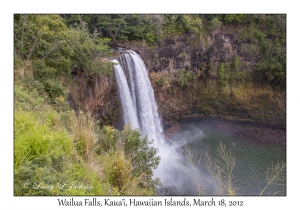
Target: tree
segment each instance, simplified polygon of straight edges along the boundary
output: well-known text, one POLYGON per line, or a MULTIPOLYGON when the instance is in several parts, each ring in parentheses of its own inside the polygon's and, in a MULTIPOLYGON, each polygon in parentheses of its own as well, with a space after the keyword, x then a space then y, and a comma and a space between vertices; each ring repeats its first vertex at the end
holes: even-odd
POLYGON ((221 28, 222 22, 216 17, 212 19, 211 22, 211 27, 213 31, 219 30, 221 28))
POLYGON ((127 26, 127 22, 123 19, 128 15, 99 15, 97 18, 97 24, 99 29, 102 30, 106 31, 106 32, 115 42, 118 37, 122 37, 123 33, 124 33, 123 29, 127 26))
POLYGON ((75 27, 68 29, 61 16, 57 15, 27 15, 19 14, 14 16, 14 39, 15 67, 15 71, 21 71, 20 75, 25 75, 26 85, 34 84, 33 87, 40 91, 47 93, 51 102, 55 103, 56 98, 65 95, 61 82, 57 77, 61 75, 70 75, 70 72, 80 70, 88 75, 103 72, 111 73, 112 62, 103 62, 102 58, 106 56, 111 52, 108 46, 106 45, 107 39, 100 39, 97 34, 89 34, 86 23, 81 21, 75 27), (27 71, 27 65, 29 69, 34 71, 27 71))
POLYGON ((24 62, 25 61, 41 59, 46 65, 54 68, 53 70, 62 72, 66 72, 70 71, 70 67, 71 63, 70 59, 70 55, 72 52, 68 43, 67 36, 68 30, 61 17, 57 15, 15 15, 14 24, 14 38, 15 54, 18 59, 24 62))
POLYGON ((101 58, 108 56, 112 52, 109 47, 106 43, 110 41, 110 39, 103 39, 99 38, 99 36, 97 32, 90 34, 86 22, 81 21, 79 24, 75 24, 69 31, 68 36, 69 34, 69 43, 71 47, 73 52, 71 56, 72 62, 72 69, 82 71, 89 75, 90 74, 98 74, 102 72, 109 74, 111 66, 113 65, 109 62, 102 62, 101 58))

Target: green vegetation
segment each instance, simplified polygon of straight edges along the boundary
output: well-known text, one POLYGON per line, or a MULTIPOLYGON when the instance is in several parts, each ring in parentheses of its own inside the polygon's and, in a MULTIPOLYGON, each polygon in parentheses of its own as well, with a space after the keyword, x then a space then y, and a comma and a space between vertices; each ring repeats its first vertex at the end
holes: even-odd
POLYGON ((166 36, 174 34, 187 33, 200 33, 203 26, 201 16, 197 15, 144 15, 118 14, 102 15, 97 14, 93 15, 62 15, 66 21, 67 25, 71 25, 79 23, 80 21, 84 21, 88 23, 90 33, 99 32, 101 37, 111 37, 114 41, 118 40, 122 41, 131 40, 144 40, 148 43, 151 44, 158 41, 162 38, 166 36))
POLYGON ((67 25, 79 24, 82 20, 89 24, 88 25, 90 33, 98 32, 104 37, 111 37, 114 41, 119 40, 125 41, 128 40, 145 40, 150 44, 158 40, 158 38, 161 34, 163 19, 163 15, 136 15, 124 14, 122 15, 115 14, 111 15, 62 15, 66 20, 67 25))
MULTIPOLYGON (((69 26, 75 26, 85 21, 89 30, 90 34, 94 34, 100 38, 110 38, 116 41, 145 40, 148 44, 152 45, 160 41, 165 38, 185 34, 191 34, 196 36, 194 45, 206 45, 201 39, 208 41, 210 36, 213 37, 219 33, 226 34, 228 33, 233 35, 237 45, 237 53, 234 58, 220 61, 230 64, 230 69, 236 73, 231 75, 226 79, 234 82, 239 81, 241 76, 245 79, 242 75, 237 76, 237 73, 244 71, 251 71, 252 75, 246 79, 260 85, 271 85, 274 89, 281 90, 285 90, 286 82, 286 15, 256 14, 257 15, 246 14, 175 14, 153 15, 107 14, 109 15, 89 14, 91 15, 61 15, 69 26), (250 62, 254 64, 249 66, 250 62)), ((206 69, 205 79, 209 75, 213 75, 214 67, 211 66, 206 69)), ((224 87, 225 80, 221 70, 219 74, 219 84, 224 87)), ((177 56, 183 56, 182 54, 177 56)))
POLYGON ((184 69, 181 69, 176 76, 176 80, 175 78, 174 83, 180 86, 181 87, 186 87, 190 82, 195 80, 196 79, 196 75, 193 73, 184 69))
POLYGON ((226 84, 227 78, 225 74, 224 64, 222 63, 221 63, 218 70, 218 82, 223 86, 227 85, 226 84))
POLYGON ((164 86, 166 83, 166 81, 164 77, 161 77, 160 79, 156 81, 156 84, 159 86, 164 86))
POLYGON ((219 30, 221 28, 222 22, 216 17, 212 19, 210 23, 211 23, 211 29, 214 31, 219 30))
POLYGON ((164 31, 165 35, 177 34, 186 33, 196 33, 196 34, 200 33, 203 25, 201 17, 198 15, 189 15, 185 14, 187 15, 164 15, 164 31))
POLYGON ((15 75, 23 80, 27 80, 26 85, 29 85, 41 92, 47 93, 52 103, 55 103, 55 99, 60 96, 65 97, 62 81, 57 79, 62 76, 66 77, 71 75, 71 72, 82 71, 87 75, 103 73, 110 73, 113 65, 109 62, 102 62, 100 59, 112 52, 106 44, 107 39, 101 39, 94 34, 90 35, 87 30, 85 22, 81 22, 78 27, 69 29, 68 28, 61 17, 57 15, 15 15, 14 22, 14 36, 15 48, 14 53, 15 71, 15 75))
MULTIPOLYGON (((124 189, 124 185, 128 187, 133 184, 138 184, 140 190, 146 189, 150 189, 154 194, 154 187, 159 184, 159 180, 152 180, 153 170, 158 166, 160 159, 157 155, 158 150, 150 146, 149 146, 152 142, 147 139, 147 137, 142 138, 140 133, 136 130, 132 130, 129 126, 125 126, 123 131, 120 132, 113 128, 109 126, 104 126, 98 133, 100 140, 96 146, 96 150, 98 154, 106 153, 108 151, 113 154, 115 158, 125 158, 119 161, 127 161, 130 166, 124 171, 122 168, 116 168, 113 164, 110 170, 107 171, 109 177, 116 181, 115 185, 118 185, 120 190, 124 189), (127 177, 115 179, 114 177, 119 175, 123 176, 126 170, 129 170, 127 177), (134 179, 135 183, 130 179, 134 179), (121 156, 115 156, 117 154, 121 156)), ((121 164, 120 167, 124 167, 121 164)), ((127 191, 126 193, 130 195, 127 191)))
POLYGON ((64 110, 64 112, 58 112, 41 98, 35 90, 31 91, 25 88, 22 83, 16 83, 15 102, 15 140, 14 147, 15 195, 151 195, 155 194, 155 186, 159 184, 159 180, 152 180, 153 172, 152 170, 157 167, 160 160, 157 154, 157 149, 150 146, 150 143, 146 137, 142 138, 139 132, 127 126, 121 132, 109 126, 105 126, 101 130, 90 116, 82 113, 76 116, 73 110, 69 108, 64 110), (86 186, 86 188, 77 188, 74 186, 86 186), (63 183, 66 184, 64 188, 60 188, 63 183), (52 189, 48 188, 53 185, 52 189))
POLYGON ((14 195, 155 195, 155 185, 159 184, 159 180, 152 180, 153 170, 158 166, 160 159, 157 155, 157 149, 150 146, 151 142, 146 137, 142 138, 140 133, 127 126, 122 132, 107 126, 100 128, 99 123, 94 121, 89 115, 80 111, 76 114, 70 107, 66 99, 68 92, 67 82, 73 74, 81 73, 87 77, 97 74, 104 76, 111 76, 112 64, 102 60, 112 52, 106 43, 109 39, 101 38, 95 33, 90 34, 85 22, 81 21, 76 25, 68 28, 61 17, 57 15, 15 15, 15 39, 15 89, 14 96, 15 100, 14 137, 14 195))

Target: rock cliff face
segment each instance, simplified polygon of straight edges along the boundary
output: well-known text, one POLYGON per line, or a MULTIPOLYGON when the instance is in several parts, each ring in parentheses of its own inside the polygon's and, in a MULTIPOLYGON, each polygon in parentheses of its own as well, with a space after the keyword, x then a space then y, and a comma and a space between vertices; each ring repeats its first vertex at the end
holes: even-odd
MULTIPOLYGON (((214 117, 232 122, 270 127, 285 130, 286 124, 286 97, 285 93, 276 93, 267 89, 259 88, 244 82, 239 87, 220 88, 218 84, 218 69, 221 63, 226 63, 232 65, 237 56, 240 63, 238 70, 240 72, 247 72, 252 71, 254 66, 258 60, 258 56, 254 54, 247 54, 243 47, 247 47, 247 43, 239 43, 233 34, 223 33, 218 33, 201 37, 196 37, 192 35, 184 35, 168 37, 153 46, 149 46, 144 42, 137 42, 113 43, 111 47, 120 47, 136 51, 144 61, 149 71, 149 75, 161 115, 166 128, 175 123, 181 118, 198 117, 214 117), (197 78, 188 82, 187 86, 181 86, 176 83, 177 73, 183 70, 194 72, 197 78)), ((86 78, 79 73, 74 79, 75 83, 71 88, 70 100, 76 110, 80 109, 91 113, 94 118, 99 120, 103 124, 112 124, 120 115, 120 105, 114 77, 97 76, 92 79, 86 78)), ((285 134, 282 134, 283 138, 273 142, 281 142, 280 144, 285 145, 285 134)), ((117 53, 114 57, 118 57, 117 53)))
POLYGON ((79 111, 83 111, 91 114, 94 119, 99 120, 102 125, 112 124, 120 114, 120 107, 118 94, 114 79, 114 76, 97 75, 90 78, 79 72, 73 79, 73 81, 70 87, 69 100, 71 105, 74 110, 79 111))
POLYGON ((220 88, 217 83, 218 69, 221 63, 226 63, 232 66, 235 58, 238 57, 240 64, 238 68, 238 72, 249 72, 253 70, 258 58, 257 54, 249 54, 242 48, 247 47, 247 43, 239 43, 233 34, 223 33, 218 33, 201 37, 197 37, 190 35, 184 35, 168 37, 159 42, 157 45, 149 47, 146 43, 142 42, 113 43, 113 47, 121 47, 136 51, 140 54, 150 72, 149 75, 151 79, 160 111, 165 123, 172 122, 184 117, 195 117, 212 116, 221 117, 230 120, 269 125, 285 129, 285 121, 286 97, 285 93, 277 93, 250 85, 245 83, 236 88, 220 88), (181 87, 175 84, 176 76, 183 69, 194 72, 197 76, 197 80, 189 81, 189 85, 181 87))
POLYGON ((194 35, 186 35, 186 34, 178 36, 168 37, 159 42, 157 45, 149 47, 146 43, 142 42, 113 43, 113 46, 126 48, 138 52, 144 61, 149 71, 154 71, 156 72, 166 70, 187 69, 193 71, 201 70, 204 73, 212 75, 216 73, 214 71, 220 62, 232 62, 237 55, 241 57, 242 61, 248 64, 241 67, 239 71, 244 71, 252 69, 257 59, 254 55, 249 59, 249 55, 242 53, 239 47, 244 43, 239 43, 235 38, 233 34, 223 33, 218 33, 210 36, 197 37, 194 35))

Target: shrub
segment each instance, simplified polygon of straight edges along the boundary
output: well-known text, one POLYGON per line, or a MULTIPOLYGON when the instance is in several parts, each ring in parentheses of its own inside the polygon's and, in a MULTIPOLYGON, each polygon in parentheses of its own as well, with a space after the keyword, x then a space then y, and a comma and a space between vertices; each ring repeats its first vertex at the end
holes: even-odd
POLYGON ((43 81, 49 78, 53 78, 54 77, 56 73, 56 69, 52 67, 46 65, 45 61, 40 59, 36 59, 38 60, 34 60, 32 64, 32 68, 34 72, 34 76, 36 80, 41 81, 43 81))
POLYGON ((38 91, 35 89, 31 90, 33 91, 24 90, 24 88, 23 86, 19 84, 15 84, 14 91, 14 104, 16 109, 19 108, 23 109, 24 110, 34 110, 38 111, 42 110, 46 102, 45 101, 41 96, 40 98, 38 91))
POLYGON ((120 158, 122 159, 122 150, 128 160, 131 160, 130 164, 131 166, 131 179, 137 179, 140 187, 154 190, 154 186, 158 183, 157 180, 152 180, 153 173, 153 169, 157 167, 160 161, 160 157, 157 156, 158 150, 150 145, 153 143, 146 138, 148 137, 142 137, 138 130, 132 130, 130 126, 125 126, 123 131, 121 132, 109 126, 105 126, 100 130, 98 131, 99 141, 94 150, 99 154, 105 155, 108 150, 112 154, 116 153, 120 153, 116 158, 121 161, 120 158))
POLYGON ((211 27, 213 31, 215 30, 219 30, 221 28, 222 22, 216 17, 212 19, 211 22, 211 27))
POLYGON ((152 142, 147 139, 147 137, 141 137, 141 135, 138 130, 132 130, 130 126, 125 126, 124 129, 121 134, 122 134, 122 141, 124 145, 125 154, 131 156, 133 161, 133 168, 132 172, 134 176, 139 176, 144 173, 148 175, 147 177, 149 182, 152 182, 153 169, 157 168, 158 165, 160 161, 160 157, 158 155, 157 157, 158 149, 155 148, 151 146, 152 142))
POLYGON ((124 151, 120 151, 112 153, 108 153, 110 154, 109 156, 105 158, 106 162, 105 175, 111 185, 118 188, 118 191, 122 191, 124 185, 131 180, 131 168, 132 168, 131 164, 130 159, 125 156, 124 151))
POLYGON ((65 194, 64 190, 58 188, 58 183, 62 183, 67 182, 70 175, 67 171, 68 166, 67 166, 63 155, 51 154, 53 155, 46 154, 38 156, 40 157, 25 162, 19 167, 15 169, 15 182, 14 189, 15 187, 14 195, 50 195, 65 194))
POLYGON ((154 83, 158 84, 157 85, 162 87, 163 86, 166 84, 165 78, 163 77, 162 77, 154 83))
POLYGON ((235 75, 238 71, 239 73, 240 62, 241 64, 241 59, 237 54, 234 58, 233 64, 233 68, 235 75))
POLYGON ((178 73, 175 80, 175 83, 181 87, 185 87, 188 86, 189 82, 194 81, 196 79, 196 75, 190 71, 184 70, 186 69, 181 69, 178 73))
POLYGON ((55 98, 65 97, 65 89, 64 87, 59 80, 53 79, 47 79, 47 80, 43 82, 44 88, 44 90, 48 95, 51 103, 54 104, 56 103, 55 98))
POLYGON ((270 59, 264 59, 255 65, 255 69, 254 76, 256 81, 261 82, 261 83, 266 82, 272 85, 274 86, 272 87, 277 87, 284 90, 286 85, 286 74, 285 69, 286 67, 282 65, 279 61, 273 58, 268 58, 270 59))
POLYGON ((78 117, 74 117, 71 119, 72 127, 72 131, 74 138, 74 143, 75 143, 78 154, 84 158, 85 160, 89 160, 91 154, 95 146, 97 140, 95 132, 94 122, 90 115, 81 114, 80 113, 78 117))
POLYGON ((245 15, 241 14, 226 14, 225 16, 224 14, 224 19, 226 23, 228 23, 235 22, 240 23, 242 22, 245 15))
POLYGON ((221 86, 225 86, 227 82, 227 78, 225 72, 224 64, 222 63, 221 63, 218 70, 218 81, 221 86))
POLYGON ((95 149, 97 152, 99 154, 110 151, 110 150, 117 151, 118 149, 119 142, 120 136, 120 132, 112 127, 110 126, 103 126, 103 128, 97 130, 98 140, 98 142, 95 149))

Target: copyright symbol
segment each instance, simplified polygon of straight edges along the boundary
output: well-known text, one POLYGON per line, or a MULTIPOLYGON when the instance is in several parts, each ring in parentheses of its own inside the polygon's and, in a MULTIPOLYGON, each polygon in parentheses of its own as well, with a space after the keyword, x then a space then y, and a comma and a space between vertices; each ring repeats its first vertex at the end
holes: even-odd
POLYGON ((23 183, 23 188, 26 189, 28 188, 30 184, 29 183, 25 183, 24 185, 23 183))

